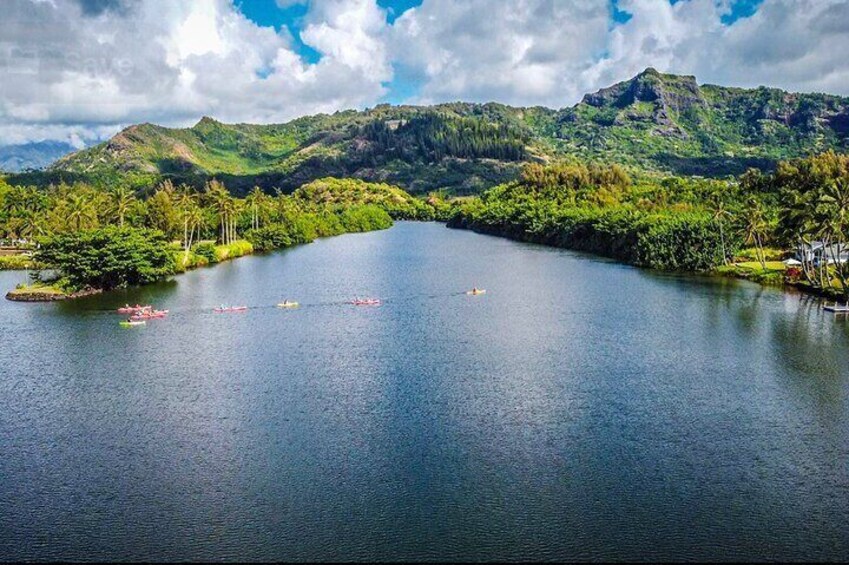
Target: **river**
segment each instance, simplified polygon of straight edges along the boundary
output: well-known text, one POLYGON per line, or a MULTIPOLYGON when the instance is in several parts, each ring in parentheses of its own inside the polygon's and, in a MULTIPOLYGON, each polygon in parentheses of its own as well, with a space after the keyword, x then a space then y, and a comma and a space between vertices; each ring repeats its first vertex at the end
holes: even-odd
MULTIPOLYGON (((817 300, 741 281, 658 274, 585 255, 425 224, 403 222, 386 231, 336 237, 273 254, 249 257, 184 274, 166 283, 57 304, 0 303, 0 559, 5 560, 265 560, 836 559, 849 559, 849 321, 821 311, 817 300), (169 318, 122 330, 113 309, 125 303, 151 303, 171 311, 169 318), (357 307, 344 303, 356 295, 383 298, 380 307, 357 307), (214 314, 220 303, 248 305, 244 314, 214 314), (279 310, 273 305, 286 298, 301 302, 297 310, 279 310), (488 289, 481 297, 463 293, 474 285, 488 289)), ((25 273, 0 273, 0 289, 13 288, 25 273)))

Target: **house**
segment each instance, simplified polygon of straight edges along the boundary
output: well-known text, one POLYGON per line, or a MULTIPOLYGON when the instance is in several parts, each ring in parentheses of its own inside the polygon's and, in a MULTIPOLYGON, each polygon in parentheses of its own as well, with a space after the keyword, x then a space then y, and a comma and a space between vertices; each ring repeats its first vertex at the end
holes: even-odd
POLYGON ((845 244, 839 245, 832 244, 827 246, 824 241, 815 241, 808 243, 799 245, 796 249, 795 257, 798 261, 811 263, 817 266, 824 260, 829 264, 839 263, 842 264, 849 262, 849 245, 845 244))

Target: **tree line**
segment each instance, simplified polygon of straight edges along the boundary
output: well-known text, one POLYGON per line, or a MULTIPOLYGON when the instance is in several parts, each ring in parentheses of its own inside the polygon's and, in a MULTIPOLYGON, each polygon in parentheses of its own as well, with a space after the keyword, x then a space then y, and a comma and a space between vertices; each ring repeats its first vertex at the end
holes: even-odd
MULTIPOLYGON (((176 272, 259 250, 263 251, 311 241, 318 237, 388 228, 393 218, 374 193, 389 190, 389 186, 367 185, 360 198, 316 200, 307 188, 290 195, 279 192, 272 196, 256 188, 244 198, 233 197, 221 182, 212 179, 199 190, 183 184, 178 186, 166 180, 155 187, 147 197, 121 186, 105 192, 82 183, 58 185, 43 189, 27 186, 13 186, 0 182, 0 239, 36 248, 34 259, 43 267, 60 271, 63 283, 71 290, 89 287, 105 289, 132 284, 143 284, 176 272)), ((396 217, 420 213, 419 209, 394 209, 396 217)))
POLYGON ((772 248, 783 249, 783 256, 798 256, 802 267, 787 269, 788 279, 849 299, 849 168, 849 156, 830 152, 801 159, 781 162, 773 174, 751 169, 736 179, 722 180, 677 177, 659 178, 632 177, 617 165, 562 163, 548 166, 528 164, 517 181, 496 187, 461 206, 450 225, 598 253, 640 265, 671 270, 704 271, 728 264, 741 249, 749 248, 764 271, 772 248))

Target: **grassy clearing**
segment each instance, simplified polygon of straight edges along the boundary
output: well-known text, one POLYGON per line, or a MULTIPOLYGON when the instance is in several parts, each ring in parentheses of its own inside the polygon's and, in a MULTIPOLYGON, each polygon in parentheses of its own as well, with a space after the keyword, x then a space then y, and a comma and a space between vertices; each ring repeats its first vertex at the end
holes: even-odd
POLYGON ((63 289, 61 287, 54 284, 38 283, 28 285, 26 284, 20 284, 13 290, 7 294, 14 297, 39 296, 66 296, 68 293, 63 289))
POLYGON ((10 255, 0 256, 0 270, 24 270, 37 268, 30 255, 20 254, 18 255, 10 255))
POLYGON ((783 284, 785 272, 787 268, 783 262, 779 261, 767 261, 764 269, 759 261, 743 261, 720 267, 715 271, 719 274, 752 280, 764 284, 783 284))

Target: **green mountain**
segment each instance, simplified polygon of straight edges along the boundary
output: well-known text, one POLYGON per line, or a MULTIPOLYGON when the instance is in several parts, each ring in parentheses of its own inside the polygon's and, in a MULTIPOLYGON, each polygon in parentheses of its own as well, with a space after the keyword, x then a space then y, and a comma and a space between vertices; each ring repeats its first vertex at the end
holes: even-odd
POLYGON ((846 150, 849 145, 849 99, 825 94, 794 94, 771 88, 745 89, 697 84, 695 77, 664 74, 650 68, 632 79, 587 95, 574 107, 557 110, 540 107, 520 108, 496 104, 451 103, 425 107, 381 105, 371 109, 305 117, 277 125, 223 124, 207 117, 191 128, 175 129, 146 124, 129 127, 107 142, 60 159, 46 173, 51 180, 81 178, 98 183, 124 182, 143 187, 165 177, 194 184, 216 176, 236 193, 244 193, 254 185, 291 190, 318 178, 347 176, 396 184, 418 194, 441 188, 465 195, 516 177, 524 162, 587 159, 620 163, 640 171, 717 176, 737 174, 751 166, 769 169, 780 159, 802 156, 827 149, 846 150))

